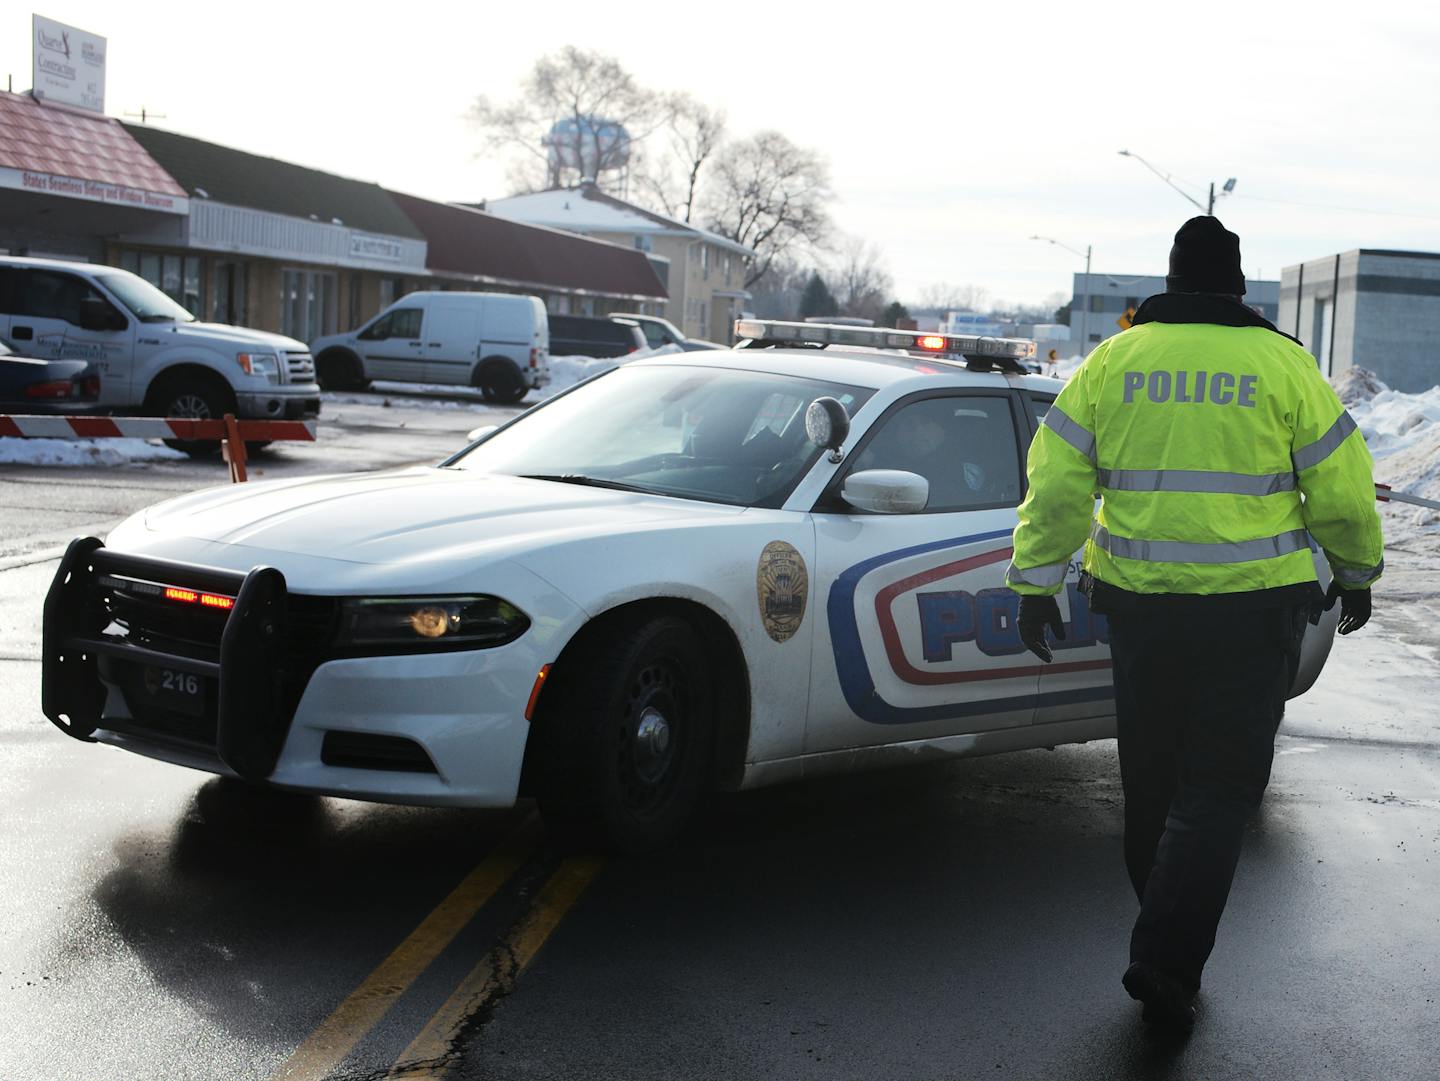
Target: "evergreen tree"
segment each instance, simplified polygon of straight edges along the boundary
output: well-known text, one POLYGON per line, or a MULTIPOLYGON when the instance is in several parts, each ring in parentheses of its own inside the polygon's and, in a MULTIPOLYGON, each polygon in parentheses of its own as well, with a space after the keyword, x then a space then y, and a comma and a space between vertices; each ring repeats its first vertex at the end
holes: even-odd
POLYGON ((882 317, 881 325, 892 328, 896 328, 900 320, 909 318, 909 313, 906 307, 897 300, 892 302, 885 310, 882 317))
POLYGON ((838 304, 818 272, 813 272, 802 294, 799 307, 799 319, 804 320, 811 317, 835 316, 838 312, 838 304))

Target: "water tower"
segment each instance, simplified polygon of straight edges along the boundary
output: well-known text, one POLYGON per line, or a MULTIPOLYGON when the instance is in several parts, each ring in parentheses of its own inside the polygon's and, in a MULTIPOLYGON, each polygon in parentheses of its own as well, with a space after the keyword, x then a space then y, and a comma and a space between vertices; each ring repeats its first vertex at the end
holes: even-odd
POLYGON ((560 187, 565 170, 576 170, 581 180, 598 181, 601 175, 619 173, 621 190, 626 186, 631 148, 631 136, 622 124, 601 118, 588 116, 557 121, 541 141, 547 152, 547 179, 550 187, 560 187))

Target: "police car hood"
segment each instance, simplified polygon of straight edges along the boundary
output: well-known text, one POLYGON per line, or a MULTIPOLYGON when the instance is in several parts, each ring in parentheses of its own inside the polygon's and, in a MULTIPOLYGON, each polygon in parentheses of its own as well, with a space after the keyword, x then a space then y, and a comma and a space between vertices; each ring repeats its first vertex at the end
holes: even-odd
POLYGON ((477 558, 513 558, 552 542, 590 535, 609 536, 660 522, 670 527, 687 518, 719 521, 739 515, 743 508, 454 469, 418 467, 399 470, 256 483, 205 490, 162 503, 142 513, 148 538, 176 558, 184 558, 185 539, 197 542, 192 559, 214 562, 217 546, 243 546, 248 551, 239 562, 254 562, 256 553, 267 552, 371 565, 445 561, 472 565, 477 558))

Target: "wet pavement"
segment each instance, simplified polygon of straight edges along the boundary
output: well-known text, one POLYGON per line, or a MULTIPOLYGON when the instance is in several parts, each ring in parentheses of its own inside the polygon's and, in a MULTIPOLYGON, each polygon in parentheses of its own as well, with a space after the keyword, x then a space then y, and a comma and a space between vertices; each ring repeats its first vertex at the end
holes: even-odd
MULTIPOLYGON (((1336 647, 1316 689, 1290 706, 1266 803, 1253 825, 1200 1003, 1200 1025, 1188 1042, 1149 1038, 1119 984, 1135 905, 1121 862, 1119 778, 1111 742, 940 764, 715 798, 682 843, 661 854, 582 868, 549 848, 526 814, 402 808, 268 794, 64 736, 39 714, 38 605, 55 567, 36 535, 17 530, 22 558, 0 571, 0 1058, 0 1079, 336 1077, 661 1078, 1434 1079, 1440 1050, 1440 696, 1429 622, 1407 598, 1429 567, 1403 558, 1377 596, 1375 624, 1336 647)), ((68 475, 64 499, 113 516, 130 505, 68 475)), ((355 434, 358 446, 391 465, 406 449, 355 434)), ((157 485, 155 467, 125 472, 134 490, 157 485)), ((0 503, 19 490, 0 469, 0 503)))

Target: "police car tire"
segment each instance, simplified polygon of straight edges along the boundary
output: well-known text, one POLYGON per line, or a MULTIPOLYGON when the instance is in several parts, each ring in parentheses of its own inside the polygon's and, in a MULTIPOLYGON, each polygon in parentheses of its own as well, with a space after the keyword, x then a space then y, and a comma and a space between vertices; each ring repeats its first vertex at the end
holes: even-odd
POLYGON ((608 626, 582 644, 579 655, 564 658, 542 697, 542 706, 533 735, 538 753, 536 795, 549 834, 565 847, 637 853, 659 848, 678 836, 695 810, 707 784, 714 741, 715 697, 712 673, 699 632, 682 618, 661 615, 608 626), (654 726, 658 718, 668 736, 665 754, 656 757, 654 726), (651 726, 648 741, 640 736, 643 724, 651 726))

